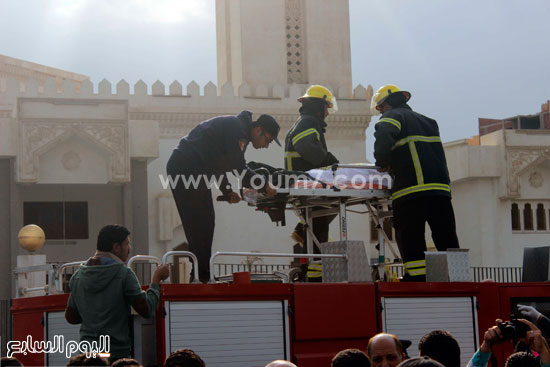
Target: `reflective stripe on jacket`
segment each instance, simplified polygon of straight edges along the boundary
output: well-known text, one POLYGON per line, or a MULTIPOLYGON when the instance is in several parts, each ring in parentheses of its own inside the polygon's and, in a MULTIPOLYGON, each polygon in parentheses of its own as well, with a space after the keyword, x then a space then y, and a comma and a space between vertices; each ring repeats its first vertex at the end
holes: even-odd
POLYGON ((376 165, 382 167, 391 167, 391 171, 394 178, 392 192, 392 200, 396 201, 419 196, 428 196, 439 195, 450 196, 450 182, 445 155, 436 121, 413 111, 406 103, 384 113, 375 126, 375 143, 374 156, 376 160, 376 165))
POLYGON ((328 151, 324 135, 325 131, 326 123, 322 121, 312 114, 302 111, 300 117, 287 134, 285 141, 285 158, 284 165, 286 170, 303 171, 318 168, 338 163, 338 160, 328 151))

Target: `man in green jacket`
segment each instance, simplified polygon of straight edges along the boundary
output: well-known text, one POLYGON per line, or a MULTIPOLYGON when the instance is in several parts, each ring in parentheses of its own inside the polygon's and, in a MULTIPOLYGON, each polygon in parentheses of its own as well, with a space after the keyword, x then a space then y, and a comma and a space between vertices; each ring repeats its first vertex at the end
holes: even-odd
POLYGON ((159 299, 160 283, 169 276, 169 265, 159 266, 154 272, 151 285, 147 291, 142 290, 134 272, 129 268, 125 264, 131 250, 129 232, 125 227, 117 225, 107 225, 101 229, 98 236, 96 253, 72 276, 69 286, 71 292, 65 312, 65 319, 72 324, 81 324, 80 333, 80 340, 99 343, 101 335, 108 335, 110 339, 111 362, 120 358, 129 357, 131 353, 131 343, 128 326, 130 314, 130 306, 143 317, 149 318, 153 316, 158 304, 159 299))

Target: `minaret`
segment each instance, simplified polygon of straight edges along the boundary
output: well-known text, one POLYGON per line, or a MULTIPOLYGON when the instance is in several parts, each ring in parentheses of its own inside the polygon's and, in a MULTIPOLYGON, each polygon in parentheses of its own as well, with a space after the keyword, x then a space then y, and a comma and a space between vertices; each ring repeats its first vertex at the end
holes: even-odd
POLYGON ((231 82, 236 90, 244 82, 254 89, 259 85, 322 84, 334 90, 343 87, 352 90, 349 12, 349 0, 216 0, 218 82, 219 90, 227 82, 231 82))

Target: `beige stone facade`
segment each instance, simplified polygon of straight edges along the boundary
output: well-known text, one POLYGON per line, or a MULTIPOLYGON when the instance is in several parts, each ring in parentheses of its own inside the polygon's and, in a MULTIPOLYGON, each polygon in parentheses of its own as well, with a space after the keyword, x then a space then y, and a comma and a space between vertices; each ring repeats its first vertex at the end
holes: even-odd
MULTIPOLYGON (((327 119, 327 142, 330 150, 344 163, 365 162, 365 131, 371 121, 369 105, 373 87, 352 86, 349 33, 349 10, 347 1, 318 0, 216 0, 218 67, 218 85, 174 82, 166 85, 159 81, 149 86, 140 80, 132 88, 124 79, 113 85, 105 79, 95 86, 84 76, 0 55, 0 229, 0 245, 5 256, 0 258, 1 276, 8 277, 17 255, 24 252, 17 245, 16 235, 23 223, 25 202, 87 202, 89 238, 47 241, 42 251, 50 262, 65 262, 85 259, 94 251, 96 234, 104 224, 120 222, 131 229, 134 252, 160 256, 184 242, 185 237, 170 190, 163 187, 166 163, 177 142, 200 122, 218 115, 235 114, 248 109, 257 117, 264 112, 273 115, 281 125, 281 139, 299 116, 297 100, 312 83, 330 87, 338 100, 339 111, 327 119)), ((451 178, 458 234, 462 247, 470 249, 472 264, 478 266, 521 266, 522 251, 525 246, 549 245, 547 238, 550 233, 550 137, 547 133, 508 130, 494 132, 475 139, 446 143, 445 147, 451 178), (541 227, 540 213, 545 213, 546 227, 541 227), (529 209, 533 217, 529 225, 529 209)), ((286 227, 276 227, 267 216, 242 203, 235 205, 215 202, 216 224, 213 250, 291 252, 293 243, 288 237, 297 219, 288 212, 286 227)), ((247 149, 246 159, 283 167, 283 149, 273 144, 268 150, 247 149)), ((371 242, 367 216, 350 213, 349 218, 349 238, 371 242)), ((8 298, 11 290, 5 286, 0 291, 0 298, 8 298)), ((337 222, 330 231, 337 238, 337 222)), ((232 258, 219 261, 238 262, 242 260, 232 258)), ((371 243, 371 256, 377 255, 371 243)))
MULTIPOLYGON (((260 113, 270 113, 279 121, 284 135, 298 117, 298 97, 304 94, 307 85, 275 85, 267 88, 268 93, 255 94, 244 88, 237 88, 243 95, 234 94, 235 87, 226 83, 219 96, 215 86, 210 83, 201 91, 196 83, 190 82, 185 93, 174 83, 167 89, 158 81, 150 89, 140 81, 134 87, 134 94, 129 94, 127 82, 119 81, 114 92, 108 81, 101 82, 96 94, 87 80, 78 94, 74 90, 74 84, 64 82, 69 91, 48 89, 42 94, 28 87, 17 91, 18 85, 13 78, 6 83, 12 87, 0 95, 9 107, 2 120, 0 136, 5 140, 2 156, 14 158, 15 184, 43 184, 118 185, 131 183, 131 161, 147 161, 148 223, 150 227, 146 251, 159 256, 186 240, 169 190, 163 188, 159 175, 165 175, 165 165, 177 142, 201 121, 219 115, 234 114, 246 109, 253 111, 257 117, 260 113)), ((263 215, 245 206, 230 206, 218 204, 216 238, 228 239, 214 248, 220 250, 254 250, 275 251, 289 250, 292 244, 288 238, 290 228, 278 229, 263 215), (252 222, 257 229, 249 233, 244 231, 252 222), (260 232, 269 240, 256 241, 260 232), (232 229, 242 227, 238 232, 232 229)), ((340 99, 340 111, 328 119, 328 143, 334 153, 344 162, 364 162, 365 132, 370 120, 368 113, 368 96, 373 90, 357 86, 354 91, 354 98, 340 99)), ((267 151, 247 151, 247 159, 260 161, 276 166, 283 166, 283 149, 273 145, 267 151)), ((367 234, 361 225, 357 228, 362 237, 367 234)), ((94 244, 90 242, 86 248, 91 251, 94 244)), ((52 261, 65 259, 48 259, 52 261)))
POLYGON ((550 184, 550 132, 543 130, 501 130, 476 138, 477 141, 463 140, 444 144, 452 183, 453 203, 457 220, 457 230, 462 247, 470 249, 472 266, 522 266, 523 252, 524 247, 550 246, 550 184))
POLYGON ((60 89, 64 80, 70 80, 76 83, 76 88, 80 89, 80 83, 90 78, 87 76, 83 75, 27 61, 18 59, 3 55, 0 55, 0 83, 4 82, 9 78, 14 78, 20 82, 22 88, 25 88, 27 79, 33 79, 37 81, 36 86, 38 90, 43 90, 45 82, 50 78, 54 80, 57 88, 60 89))
POLYGON ((349 9, 348 1, 318 0, 216 0, 216 9, 218 73, 218 86, 224 86, 228 81, 236 88, 245 83, 253 92, 257 88, 265 91, 265 85, 278 84, 321 84, 337 92, 341 99, 353 97, 352 86, 349 9))
MULTIPOLYGON (((149 253, 158 257, 186 240, 169 188, 163 188, 161 177, 166 174, 166 162, 179 140, 201 121, 219 115, 236 114, 243 110, 251 110, 256 117, 263 113, 272 114, 280 124, 282 138, 299 115, 297 98, 304 94, 309 84, 323 84, 331 88, 339 103, 339 112, 328 118, 327 142, 331 151, 343 162, 365 162, 365 133, 370 121, 369 105, 372 88, 359 85, 352 89, 349 35, 349 9, 347 1, 312 0, 217 0, 216 5, 218 62, 218 85, 211 83, 201 87, 193 81, 185 85, 175 80, 167 86, 159 81, 149 86, 139 80, 132 89, 124 79, 114 85, 105 80, 94 86, 85 76, 6 57, 0 58, 0 167, 3 178, 0 189, 8 194, 0 200, 1 211, 9 214, 0 218, 2 228, 8 228, 0 236, 7 256, 0 261, 7 273, 22 250, 17 246, 16 233, 23 224, 26 203, 79 201, 87 203, 88 238, 48 240, 42 250, 50 262, 64 262, 85 259, 94 251, 96 234, 104 224, 121 222, 131 230, 134 253, 149 253)), ((297 220, 289 212, 286 227, 276 227, 267 216, 245 205, 216 204, 216 228, 213 250, 291 251, 293 243, 288 236, 297 220)), ((267 150, 249 149, 245 158, 283 167, 283 149, 273 145, 267 150)), ((349 218, 351 239, 369 238, 369 229, 365 216, 353 213, 349 218)), ((9 288, 3 287, 0 296, 4 298, 9 288)))

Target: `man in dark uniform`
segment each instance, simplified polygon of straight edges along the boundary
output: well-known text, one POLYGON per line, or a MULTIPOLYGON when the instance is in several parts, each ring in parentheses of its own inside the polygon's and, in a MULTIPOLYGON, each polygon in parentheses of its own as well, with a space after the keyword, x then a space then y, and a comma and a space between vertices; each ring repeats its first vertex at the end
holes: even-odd
POLYGON ((406 102, 410 99, 411 93, 402 91, 394 85, 387 85, 380 88, 373 96, 370 109, 374 114, 383 113, 380 119, 375 126, 375 134, 374 155, 377 166, 381 167, 380 171, 389 172, 393 177, 392 197, 393 221, 396 232, 396 239, 405 267, 404 281, 425 281, 425 253, 426 249, 425 234, 425 222, 429 223, 436 248, 440 251, 459 247, 456 231, 455 219, 451 201, 450 180, 445 155, 436 121, 413 111, 406 102))
MULTIPOLYGON (((285 169, 293 171, 304 171, 329 166, 340 161, 328 151, 324 135, 327 127, 325 120, 329 113, 337 111, 336 99, 328 89, 319 85, 314 85, 307 89, 306 94, 297 100, 303 104, 300 110, 300 117, 287 134, 285 141, 285 169)), ((320 243, 327 242, 329 235, 329 224, 335 217, 335 215, 318 217, 313 219, 313 233, 320 243)), ((303 223, 298 223, 292 236, 305 247, 306 239, 306 231, 303 223)), ((321 281, 321 269, 319 264, 310 264, 308 271, 308 277, 310 281, 321 281)), ((320 249, 314 246, 314 253, 320 253, 320 249)))
MULTIPOLYGON (((210 278, 209 267, 215 222, 215 216, 210 185, 210 176, 221 178, 220 190, 229 203, 238 203, 241 199, 240 195, 233 191, 225 172, 236 172, 240 177, 242 186, 247 187, 260 184, 262 180, 254 180, 255 174, 247 167, 244 155, 250 141, 255 149, 267 148, 273 140, 280 145, 277 137, 280 127, 271 115, 261 115, 256 122, 252 120, 252 112, 243 111, 236 116, 221 116, 202 122, 180 141, 167 163, 167 172, 173 181, 180 177, 172 187, 172 191, 188 242, 190 251, 196 255, 199 265, 199 277, 203 282, 210 278), (187 180, 200 178, 198 185, 185 185, 183 181, 187 180)), ((269 196, 276 195, 276 189, 268 180, 264 180, 264 185, 261 190, 269 196)))

